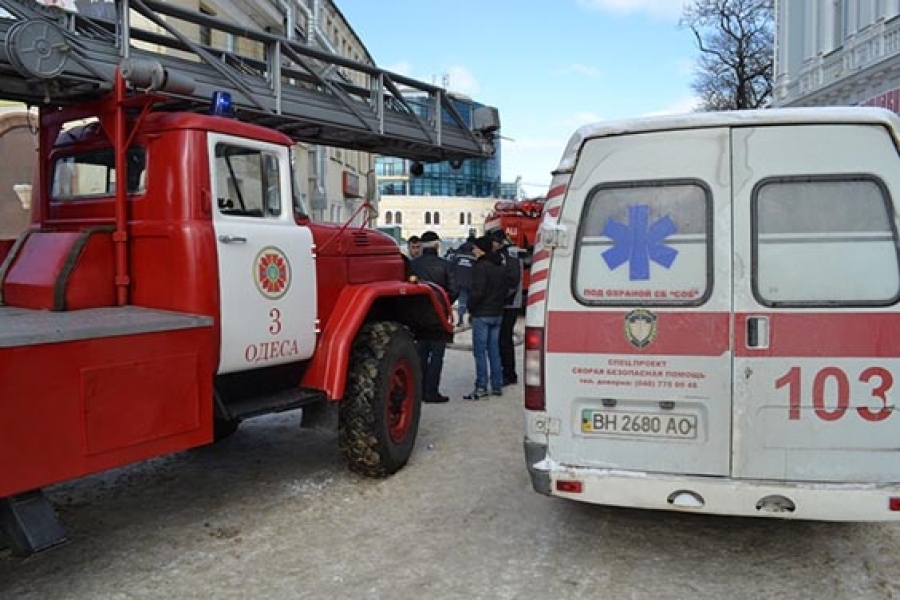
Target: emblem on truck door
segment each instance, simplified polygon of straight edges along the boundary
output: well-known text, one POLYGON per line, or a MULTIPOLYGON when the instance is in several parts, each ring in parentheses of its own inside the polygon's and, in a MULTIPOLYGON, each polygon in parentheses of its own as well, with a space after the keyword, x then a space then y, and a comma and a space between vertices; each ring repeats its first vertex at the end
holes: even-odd
POLYGON ((635 309, 626 314, 624 322, 624 330, 626 338, 632 345, 638 348, 643 348, 648 346, 656 339, 658 331, 657 324, 657 315, 645 309, 635 309))
POLYGON ((291 280, 291 270, 289 261, 283 252, 277 248, 270 246, 262 249, 257 255, 254 265, 254 278, 257 288, 264 297, 274 300, 281 298, 289 288, 291 280))

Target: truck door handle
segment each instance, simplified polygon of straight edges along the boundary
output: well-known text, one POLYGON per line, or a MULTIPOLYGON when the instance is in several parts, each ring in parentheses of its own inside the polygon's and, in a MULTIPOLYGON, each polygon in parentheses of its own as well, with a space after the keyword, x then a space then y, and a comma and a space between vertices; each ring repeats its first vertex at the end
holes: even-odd
POLYGON ((232 243, 247 243, 247 238, 242 236, 220 235, 218 238, 220 242, 229 244, 232 243))
POLYGON ((746 326, 746 346, 749 348, 756 348, 763 349, 769 347, 769 321, 768 317, 760 317, 747 317, 746 326))

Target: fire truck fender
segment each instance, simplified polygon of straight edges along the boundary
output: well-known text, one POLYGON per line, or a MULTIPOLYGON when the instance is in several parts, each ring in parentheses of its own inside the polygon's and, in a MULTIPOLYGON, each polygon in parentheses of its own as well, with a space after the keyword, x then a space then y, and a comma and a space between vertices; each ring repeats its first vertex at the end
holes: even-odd
POLYGON ((313 358, 303 378, 301 387, 324 390, 330 400, 339 400, 344 394, 352 344, 363 323, 378 321, 394 321, 406 326, 416 335, 427 333, 452 336, 453 329, 452 312, 446 294, 437 285, 421 282, 384 281, 346 286, 341 292, 323 329, 313 358))

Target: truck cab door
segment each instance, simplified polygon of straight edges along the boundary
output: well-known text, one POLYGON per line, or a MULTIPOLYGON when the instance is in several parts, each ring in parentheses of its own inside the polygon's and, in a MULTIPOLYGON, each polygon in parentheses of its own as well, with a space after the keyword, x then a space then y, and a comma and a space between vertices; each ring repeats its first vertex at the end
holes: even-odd
POLYGON ((219 134, 211 134, 208 139, 215 234, 217 239, 221 345, 218 374, 241 371, 302 360, 312 355, 316 337, 316 273, 314 264, 312 235, 307 227, 296 224, 292 212, 292 184, 288 149, 282 146, 219 134))
POLYGON ((900 194, 900 175, 897 152, 889 132, 875 125, 821 124, 737 128, 734 132, 735 305, 734 418, 733 476, 741 478, 834 482, 900 480, 900 461, 897 457, 900 419, 894 408, 900 395, 900 321, 897 304, 900 291, 896 210, 891 200, 900 194))

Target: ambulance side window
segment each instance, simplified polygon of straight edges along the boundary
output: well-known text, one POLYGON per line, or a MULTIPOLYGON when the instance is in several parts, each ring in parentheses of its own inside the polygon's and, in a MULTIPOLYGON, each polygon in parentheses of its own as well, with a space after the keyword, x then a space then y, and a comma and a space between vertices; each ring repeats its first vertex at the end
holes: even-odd
POLYGON ((816 177, 772 179, 757 183, 752 202, 753 236, 753 287, 756 298, 763 305, 784 306, 888 305, 896 302, 900 294, 900 281, 894 213, 886 187, 880 180, 869 176, 852 177, 816 177))
POLYGON ((659 305, 694 306, 702 304, 711 293, 713 265, 712 252, 712 204, 710 191, 702 182, 693 180, 667 180, 601 186, 591 191, 586 201, 578 232, 572 285, 575 298, 586 305, 659 305))

